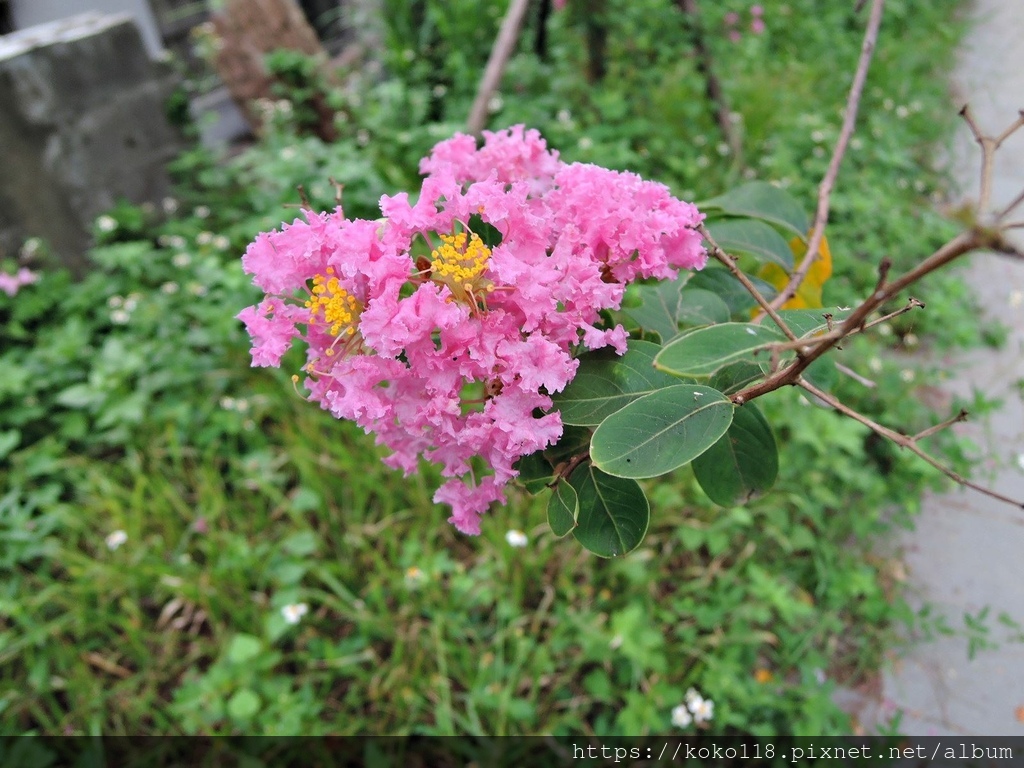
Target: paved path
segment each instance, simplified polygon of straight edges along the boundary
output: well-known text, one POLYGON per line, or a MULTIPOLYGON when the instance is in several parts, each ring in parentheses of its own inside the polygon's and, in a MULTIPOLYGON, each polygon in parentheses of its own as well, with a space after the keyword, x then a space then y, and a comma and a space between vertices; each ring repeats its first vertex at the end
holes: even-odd
MULTIPOLYGON (((997 650, 982 650, 970 661, 967 638, 962 636, 914 643, 905 656, 894 660, 882 678, 882 702, 861 713, 861 722, 869 732, 898 711, 904 712, 899 730, 906 735, 1024 735, 1024 643, 1007 641, 1014 632, 994 621, 1002 611, 1024 625, 1024 512, 971 491, 957 489, 945 495, 929 497, 913 531, 901 540, 909 590, 916 604, 934 604, 953 628, 964 630, 964 613, 975 615, 989 605, 993 639, 1004 641, 997 650)), ((946 390, 969 397, 973 385, 1005 400, 1001 410, 977 424, 964 425, 962 430, 992 456, 974 478, 1013 498, 1024 498, 1024 388, 1017 383, 1024 380, 1024 263, 989 254, 975 255, 964 277, 975 288, 987 315, 1013 329, 1003 350, 977 350, 956 357, 955 372, 946 390)), ((978 123, 989 133, 1000 133, 1024 107, 1024 2, 1020 0, 975 0, 974 27, 955 66, 956 108, 968 101, 978 123)), ((993 203, 1007 203, 1024 188, 1024 131, 1007 142, 997 157, 993 203)), ((965 128, 954 152, 954 165, 966 196, 977 199, 978 150, 965 128)))

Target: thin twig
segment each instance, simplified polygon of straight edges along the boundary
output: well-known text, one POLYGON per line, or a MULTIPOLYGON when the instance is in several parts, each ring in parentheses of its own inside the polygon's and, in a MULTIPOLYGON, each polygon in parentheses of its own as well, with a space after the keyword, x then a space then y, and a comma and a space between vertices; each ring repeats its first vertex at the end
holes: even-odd
POLYGON ((811 267, 819 257, 819 251, 824 238, 824 231, 828 218, 831 193, 838 175, 839 168, 854 130, 859 105, 871 59, 876 45, 885 0, 873 0, 866 31, 857 67, 846 104, 843 124, 826 173, 819 187, 818 202, 808 244, 807 254, 799 268, 792 275, 788 283, 771 302, 772 307, 777 309, 791 299, 807 276, 811 267))
POLYGON ((866 378, 841 363, 835 362, 837 370, 853 379, 862 385, 868 388, 873 388, 877 387, 877 383, 874 381, 866 378))
POLYGON ((489 58, 467 121, 467 131, 474 136, 480 135, 486 122, 488 104, 502 77, 508 61, 515 47, 527 8, 530 0, 511 0, 489 58))
POLYGON ((771 318, 785 335, 792 341, 796 341, 797 337, 757 288, 737 266, 734 259, 718 245, 702 222, 697 228, 700 233, 710 246, 711 255, 728 268, 761 307, 771 318))
POLYGON ((945 421, 926 429, 915 435, 912 439, 916 442, 928 437, 956 423, 965 421, 968 417, 968 413, 965 409, 961 409, 956 415, 945 421))
POLYGON ((997 137, 988 136, 983 133, 975 120, 969 105, 965 105, 959 113, 966 123, 976 141, 981 147, 982 157, 980 176, 979 202, 976 210, 983 213, 988 210, 991 199, 994 157, 995 153, 1006 139, 1024 125, 1024 112, 1020 113, 1017 120, 1013 123, 997 137))
POLYGON ((916 444, 915 439, 878 424, 867 417, 842 403, 832 395, 817 388, 802 378, 797 380, 796 384, 823 401, 836 410, 866 426, 880 436, 888 439, 918 456, 958 484, 975 490, 990 497, 1013 505, 1019 508, 1024 508, 1021 502, 993 491, 968 480, 927 453, 916 444))

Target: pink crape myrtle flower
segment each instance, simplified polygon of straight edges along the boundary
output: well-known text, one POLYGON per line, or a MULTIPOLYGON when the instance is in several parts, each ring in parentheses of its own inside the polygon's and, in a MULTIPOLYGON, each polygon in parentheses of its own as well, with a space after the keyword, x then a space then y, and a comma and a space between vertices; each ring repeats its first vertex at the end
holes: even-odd
POLYGON ((707 257, 695 228, 704 218, 693 205, 676 200, 663 185, 595 166, 563 163, 536 131, 518 127, 486 133, 483 147, 464 134, 439 143, 420 165, 425 177, 415 203, 406 192, 381 198, 381 220, 347 220, 342 210, 315 213, 258 236, 243 256, 243 266, 266 297, 238 315, 251 335, 253 366, 277 366, 296 339, 306 343, 305 381, 308 397, 337 418, 353 420, 391 451, 385 463, 410 475, 423 459, 439 464, 444 481, 433 500, 452 506, 450 521, 463 533, 479 534, 481 516, 494 501, 503 502, 518 459, 557 443, 563 424, 550 399, 574 378, 579 351, 611 346, 623 354, 628 336, 622 327, 602 328, 601 311, 620 307, 626 284, 640 278, 673 278, 679 269, 702 269, 707 257))
POLYGON ((17 294, 21 287, 34 283, 39 280, 39 275, 24 267, 14 274, 0 272, 0 290, 4 291, 7 295, 12 297, 17 294))

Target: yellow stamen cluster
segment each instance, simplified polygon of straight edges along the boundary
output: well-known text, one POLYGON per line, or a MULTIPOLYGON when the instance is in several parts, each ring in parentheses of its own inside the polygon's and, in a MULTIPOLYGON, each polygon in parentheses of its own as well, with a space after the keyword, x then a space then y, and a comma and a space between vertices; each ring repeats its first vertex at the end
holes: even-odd
POLYGON ((321 314, 324 322, 330 324, 329 334, 337 336, 343 331, 348 335, 353 335, 355 331, 354 321, 361 309, 359 302, 340 285, 337 277, 333 276, 333 268, 327 268, 328 275, 314 275, 310 299, 305 302, 305 307, 310 309, 311 321, 321 314))
POLYGON ((491 252, 476 233, 462 232, 450 235, 440 234, 441 246, 431 252, 431 267, 432 275, 451 285, 457 285, 469 290, 473 287, 473 283, 487 268, 491 252))

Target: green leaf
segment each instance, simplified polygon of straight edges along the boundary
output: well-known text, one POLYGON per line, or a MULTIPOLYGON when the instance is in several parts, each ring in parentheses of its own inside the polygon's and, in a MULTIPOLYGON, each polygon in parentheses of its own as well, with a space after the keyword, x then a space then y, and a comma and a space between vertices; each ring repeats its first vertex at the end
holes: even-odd
POLYGON ((263 645, 260 639, 254 636, 246 634, 239 634, 234 637, 228 647, 227 652, 227 658, 229 662, 236 664, 243 664, 251 660, 260 654, 263 648, 263 645))
POLYGON ((727 215, 750 217, 763 220, 790 230, 801 238, 805 238, 811 222, 800 203, 792 196, 780 188, 764 181, 755 181, 743 185, 710 200, 697 204, 700 210, 710 214, 716 209, 727 215))
POLYGON ((734 408, 731 402, 717 391, 705 386, 682 384, 658 390, 635 401, 605 419, 593 434, 590 454, 594 465, 608 474, 630 478, 647 478, 665 474, 693 460, 717 441, 729 426, 734 408))
POLYGON ((544 456, 553 467, 558 467, 562 462, 569 461, 575 456, 588 451, 591 439, 592 432, 589 428, 570 425, 566 424, 563 429, 562 436, 556 444, 544 450, 544 456))
POLYGON ((752 256, 760 262, 772 262, 791 272, 794 265, 794 254, 786 239, 781 236, 777 230, 762 221, 754 219, 726 219, 710 222, 707 226, 708 231, 720 247, 730 255, 746 254, 752 256))
POLYGON ((768 359, 767 345, 785 340, 781 333, 771 326, 742 323, 724 323, 698 329, 667 344, 657 355, 654 363, 656 368, 678 376, 699 378, 708 377, 724 366, 739 362, 758 362, 768 359))
POLYGON ((554 405, 560 412, 563 423, 580 426, 596 426, 608 416, 640 397, 663 387, 677 384, 677 379, 654 369, 654 360, 661 347, 651 342, 630 340, 626 354, 619 356, 612 350, 600 350, 583 357, 576 375, 564 391, 553 396, 554 405))
POLYGON ((72 409, 89 408, 98 405, 104 401, 106 394, 85 383, 80 383, 67 388, 58 394, 55 400, 59 404, 72 409))
MULTIPOLYGON (((834 360, 827 355, 816 360, 808 366, 802 374, 812 385, 825 392, 830 392, 835 385, 838 375, 834 360)), ((806 391, 801 389, 800 394, 812 404, 823 408, 832 409, 831 405, 806 391)))
POLYGON ((573 531, 574 538, 588 550, 601 557, 615 557, 636 549, 646 534, 650 520, 649 503, 640 486, 635 481, 609 475, 589 464, 577 469, 569 480, 578 498, 579 507, 576 527, 573 531))
POLYGON ((535 494, 540 492, 552 481, 553 471, 551 464, 544 457, 543 452, 539 451, 520 458, 513 466, 519 473, 518 480, 530 494, 535 494))
POLYGON ((680 306, 680 286, 674 281, 663 281, 653 285, 639 285, 634 287, 633 293, 639 300, 639 305, 625 308, 624 312, 644 330, 656 332, 664 342, 678 334, 678 317, 680 306))
POLYGON ((576 521, 579 510, 579 503, 576 491, 568 482, 560 481, 552 490, 552 494, 549 500, 547 511, 549 525, 556 536, 561 537, 566 535, 576 527, 576 521))
POLYGON ((20 431, 16 429, 0 432, 0 459, 6 458, 20 443, 21 435, 20 431))
POLYGON ((710 379, 708 383, 710 387, 719 391, 726 395, 731 395, 764 378, 764 372, 760 365, 747 362, 738 362, 726 366, 718 370, 710 379))
MULTIPOLYGON (((677 324, 697 326, 728 322, 731 314, 728 304, 714 292, 708 290, 696 288, 688 288, 681 292, 677 315, 677 324)), ((663 342, 667 342, 671 337, 663 337, 663 342)))
MULTIPOLYGON (((725 302, 729 309, 731 315, 739 315, 748 313, 750 309, 756 306, 756 302, 744 286, 724 267, 710 265, 703 270, 695 274, 688 285, 688 289, 702 289, 707 290, 715 294, 725 302)), ((777 289, 769 283, 759 278, 748 275, 748 278, 765 298, 771 300, 777 293, 777 289)))
POLYGON ((725 434, 710 448, 693 461, 692 468, 696 479, 709 498, 717 504, 727 506, 746 503, 770 489, 776 480, 778 469, 778 453, 775 439, 769 424, 753 402, 735 409, 733 420, 725 434))
POLYGON ((260 710, 262 706, 261 698, 253 691, 247 688, 243 688, 233 694, 227 703, 227 711, 230 717, 234 720, 248 720, 255 716, 260 710))

